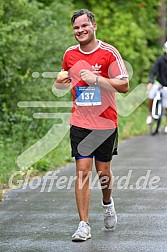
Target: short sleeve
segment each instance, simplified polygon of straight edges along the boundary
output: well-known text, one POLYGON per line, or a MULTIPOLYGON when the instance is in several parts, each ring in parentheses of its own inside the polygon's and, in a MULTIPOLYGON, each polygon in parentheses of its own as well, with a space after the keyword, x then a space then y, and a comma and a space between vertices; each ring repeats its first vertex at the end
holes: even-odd
POLYGON ((64 71, 68 71, 69 69, 67 63, 67 55, 66 52, 63 56, 62 65, 62 70, 64 71))
POLYGON ((123 60, 120 54, 117 49, 114 48, 114 50, 110 58, 110 63, 108 72, 109 78, 116 78, 120 79, 126 77, 128 77, 128 73, 123 60))

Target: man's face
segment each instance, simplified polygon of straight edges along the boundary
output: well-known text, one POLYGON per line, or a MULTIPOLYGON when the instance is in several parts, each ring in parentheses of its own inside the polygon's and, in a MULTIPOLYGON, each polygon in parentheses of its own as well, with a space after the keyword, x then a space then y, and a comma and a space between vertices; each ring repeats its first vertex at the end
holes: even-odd
POLYGON ((97 28, 95 22, 93 25, 91 22, 88 18, 86 14, 83 15, 76 18, 73 24, 73 27, 74 35, 76 39, 81 45, 88 44, 91 40, 95 38, 95 32, 97 28))

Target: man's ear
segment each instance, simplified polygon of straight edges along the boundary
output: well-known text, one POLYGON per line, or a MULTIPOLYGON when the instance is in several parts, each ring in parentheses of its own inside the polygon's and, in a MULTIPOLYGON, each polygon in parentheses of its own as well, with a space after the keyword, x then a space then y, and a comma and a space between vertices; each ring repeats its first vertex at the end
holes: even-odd
POLYGON ((95 32, 97 29, 97 24, 95 22, 93 25, 94 27, 95 32))

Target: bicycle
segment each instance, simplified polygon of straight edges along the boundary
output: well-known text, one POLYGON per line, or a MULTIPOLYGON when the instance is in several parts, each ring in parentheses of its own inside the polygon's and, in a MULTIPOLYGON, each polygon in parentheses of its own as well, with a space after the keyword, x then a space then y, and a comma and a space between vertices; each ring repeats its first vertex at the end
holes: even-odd
POLYGON ((159 133, 161 123, 163 115, 164 115, 164 110, 162 100, 162 90, 167 88, 165 87, 164 87, 159 83, 155 83, 158 84, 157 92, 155 98, 154 96, 152 107, 152 111, 151 115, 152 117, 152 121, 150 125, 150 134, 153 135, 157 135, 155 134, 159 133))

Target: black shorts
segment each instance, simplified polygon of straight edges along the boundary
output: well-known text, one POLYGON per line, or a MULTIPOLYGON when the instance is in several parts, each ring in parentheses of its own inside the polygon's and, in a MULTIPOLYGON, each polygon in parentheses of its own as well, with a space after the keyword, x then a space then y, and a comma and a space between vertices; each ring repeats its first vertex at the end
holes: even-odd
POLYGON ((88 157, 94 158, 92 157, 95 156, 95 159, 102 162, 107 162, 111 160, 113 155, 117 155, 118 134, 118 132, 117 128, 108 130, 91 130, 74 126, 72 125, 70 129, 70 134, 72 153, 72 157, 74 157, 77 159, 88 157))

